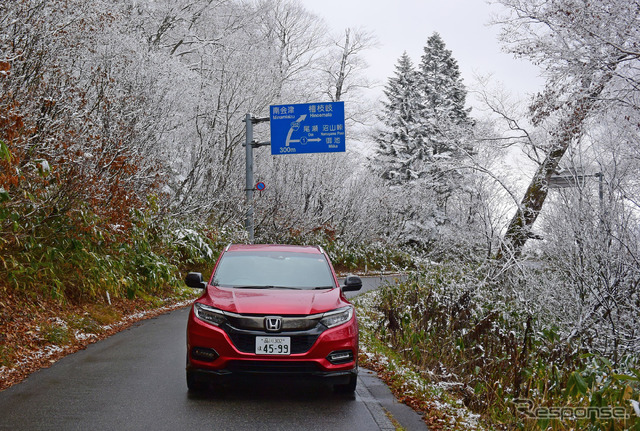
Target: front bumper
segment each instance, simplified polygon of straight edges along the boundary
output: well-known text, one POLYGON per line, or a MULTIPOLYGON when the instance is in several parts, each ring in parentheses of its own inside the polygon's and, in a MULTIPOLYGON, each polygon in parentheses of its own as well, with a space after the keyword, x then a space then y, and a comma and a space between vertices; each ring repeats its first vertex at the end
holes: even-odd
POLYGON ((195 381, 210 382, 223 382, 237 378, 271 377, 301 379, 315 379, 336 385, 347 384, 357 373, 358 334, 357 322, 354 318, 346 324, 320 332, 312 330, 306 333, 284 332, 277 335, 292 337, 292 355, 259 355, 255 353, 255 336, 269 334, 249 331, 240 338, 237 333, 229 334, 219 327, 203 322, 195 317, 192 310, 189 320, 187 332, 187 372, 195 381), (350 357, 345 361, 330 361, 330 355, 336 352, 348 352, 350 357), (207 359, 194 353, 202 349, 210 349, 215 352, 215 360, 207 359), (310 340, 300 344, 300 348, 294 347, 294 340, 310 340))
POLYGON ((191 378, 198 382, 221 385, 241 380, 252 380, 259 379, 279 381, 285 380, 294 381, 304 381, 313 380, 325 385, 346 385, 357 375, 357 365, 348 370, 332 371, 322 371, 315 368, 314 363, 271 361, 239 361, 235 362, 231 361, 227 368, 218 370, 204 369, 187 365, 187 373, 191 374, 191 378))

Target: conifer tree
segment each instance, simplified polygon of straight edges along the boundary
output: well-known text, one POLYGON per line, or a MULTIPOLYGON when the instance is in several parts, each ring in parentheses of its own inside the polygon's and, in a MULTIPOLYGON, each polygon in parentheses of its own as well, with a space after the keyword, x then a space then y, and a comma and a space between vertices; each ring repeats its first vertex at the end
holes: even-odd
MULTIPOLYGON (((444 184, 436 184, 445 180, 440 172, 451 171, 451 163, 460 158, 469 148, 465 144, 465 134, 473 124, 469 116, 469 109, 465 108, 466 92, 457 63, 439 35, 435 32, 428 40, 417 71, 406 52, 399 58, 395 71, 395 76, 389 79, 385 92, 387 100, 384 104, 384 115, 380 118, 386 127, 377 137, 376 163, 383 178, 390 180, 392 184, 403 184, 423 180, 435 185, 437 189, 442 189, 444 184)), ((450 189, 452 184, 448 184, 444 189, 450 189)))
POLYGON ((379 117, 385 128, 379 134, 376 139, 378 145, 375 158, 374 167, 381 175, 385 179, 394 185, 406 183, 411 179, 411 155, 417 146, 415 141, 419 110, 419 102, 417 96, 417 73, 412 61, 405 51, 398 61, 395 67, 394 77, 389 78, 388 83, 384 91, 387 101, 383 104, 384 114, 379 117))
POLYGON ((425 142, 429 149, 429 155, 431 160, 438 157, 454 157, 461 152, 461 138, 464 134, 464 130, 472 125, 469 115, 470 109, 465 107, 466 95, 466 90, 462 80, 457 62, 452 56, 451 50, 446 49, 444 42, 438 33, 434 33, 428 40, 420 63, 417 84, 421 102, 421 114, 419 118, 425 142))
POLYGON ((458 188, 463 180, 462 173, 457 169, 459 160, 472 148, 465 142, 469 129, 474 124, 469 116, 470 108, 465 108, 466 92, 457 62, 438 33, 434 33, 428 40, 419 66, 417 88, 420 101, 420 110, 417 129, 420 133, 420 150, 416 153, 415 176, 424 179, 422 187, 429 187, 436 192, 439 206, 444 207, 451 193, 458 188))
POLYGON ((438 227, 455 219, 455 214, 448 214, 448 204, 456 192, 463 189, 465 171, 460 169, 461 158, 471 149, 466 143, 468 132, 473 123, 469 116, 469 109, 465 108, 466 91, 462 81, 457 63, 438 34, 434 33, 428 40, 417 70, 405 51, 396 64, 394 76, 390 78, 385 89, 386 100, 380 119, 385 128, 376 137, 377 146, 372 165, 374 169, 392 187, 394 199, 398 201, 397 218, 402 227, 399 234, 406 243, 425 245, 437 237, 438 227))

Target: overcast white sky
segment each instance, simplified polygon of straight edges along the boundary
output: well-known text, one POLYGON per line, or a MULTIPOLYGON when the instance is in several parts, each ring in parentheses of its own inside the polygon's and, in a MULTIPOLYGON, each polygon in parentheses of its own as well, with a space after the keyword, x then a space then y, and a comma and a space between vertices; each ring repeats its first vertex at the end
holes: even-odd
POLYGON ((491 73, 496 81, 502 82, 510 92, 524 96, 538 91, 543 85, 535 67, 525 60, 515 60, 512 55, 502 52, 496 37, 499 31, 497 27, 488 25, 490 19, 502 6, 488 4, 483 0, 300 0, 305 7, 325 19, 333 31, 340 32, 349 27, 367 29, 376 35, 380 43, 379 48, 371 50, 365 55, 370 66, 368 74, 384 85, 393 74, 395 64, 405 50, 417 65, 427 40, 434 32, 438 32, 458 63, 465 83, 469 88, 474 83, 474 74, 485 75, 491 73))

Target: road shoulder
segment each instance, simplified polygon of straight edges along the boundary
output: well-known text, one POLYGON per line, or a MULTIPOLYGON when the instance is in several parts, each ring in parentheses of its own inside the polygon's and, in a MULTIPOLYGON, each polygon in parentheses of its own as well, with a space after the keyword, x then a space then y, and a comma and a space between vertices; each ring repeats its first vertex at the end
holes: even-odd
POLYGON ((428 430, 428 428, 418 413, 405 404, 398 402, 388 387, 382 380, 377 377, 376 373, 368 369, 361 367, 359 371, 359 385, 357 389, 357 393, 370 411, 375 420, 379 425, 381 430, 397 430, 391 420, 387 415, 387 412, 404 430, 411 431, 417 431, 428 430))

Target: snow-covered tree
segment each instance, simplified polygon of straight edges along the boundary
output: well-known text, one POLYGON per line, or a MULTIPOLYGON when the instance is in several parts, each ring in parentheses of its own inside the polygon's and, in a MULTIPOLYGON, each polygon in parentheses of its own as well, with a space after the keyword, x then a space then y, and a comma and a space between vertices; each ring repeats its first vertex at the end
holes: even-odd
POLYGON ((405 51, 398 61, 395 67, 394 77, 390 77, 384 91, 387 100, 383 102, 384 114, 379 117, 383 127, 376 139, 377 145, 373 168, 379 172, 381 176, 393 185, 404 184, 413 179, 410 162, 412 154, 418 145, 418 119, 420 108, 416 85, 418 77, 412 61, 405 51))
POLYGON ((436 33, 428 39, 418 70, 414 70, 414 66, 406 53, 400 59, 397 64, 394 78, 390 78, 385 93, 387 100, 384 105, 383 121, 387 127, 377 138, 378 146, 379 164, 387 167, 384 171, 384 176, 401 184, 421 179, 427 182, 427 187, 439 189, 441 193, 446 193, 445 189, 450 189, 452 185, 445 185, 445 177, 450 177, 443 171, 450 171, 454 168, 449 162, 464 155, 470 149, 465 137, 473 123, 469 117, 469 108, 465 107, 466 93, 457 63, 439 35, 436 33))
POLYGON ((324 75, 325 87, 324 94, 332 101, 340 101, 364 88, 371 88, 371 83, 362 73, 368 66, 362 56, 362 52, 376 46, 376 39, 371 33, 364 30, 347 28, 343 34, 333 40, 330 54, 324 57, 324 61, 320 71, 324 75))
MULTIPOLYGON (((374 35, 367 30, 348 28, 341 33, 329 37, 325 54, 315 62, 314 67, 322 84, 322 95, 320 100, 341 101, 345 102, 345 122, 349 132, 350 140, 359 140, 360 136, 376 121, 375 111, 377 106, 374 101, 369 101, 366 92, 376 84, 366 76, 368 64, 364 58, 364 52, 377 47, 377 41, 374 35)), ((317 93, 317 88, 309 90, 317 93)))
POLYGON ((457 62, 438 33, 434 33, 428 40, 421 58, 418 73, 419 79, 417 84, 421 102, 421 108, 419 117, 419 129, 423 143, 420 150, 421 169, 416 176, 424 178, 428 184, 437 194, 439 208, 445 208, 449 197, 463 185, 463 173, 458 169, 460 160, 472 151, 468 138, 473 123, 469 116, 470 109, 465 106, 467 92, 462 80, 457 62))
POLYGON ((434 33, 428 40, 421 58, 419 69, 419 79, 417 84, 421 100, 420 122, 422 134, 429 149, 428 157, 433 160, 458 156, 463 151, 465 130, 472 125, 472 121, 469 117, 470 108, 465 107, 467 91, 462 81, 457 61, 453 58, 451 50, 447 50, 444 42, 438 33, 434 33))
MULTIPOLYGON (((160 67, 139 42, 122 30, 121 22, 126 22, 127 10, 108 2, 55 1, 47 2, 22 0, 2 4, 0 24, 0 60, 7 68, 1 79, 2 107, 22 117, 25 140, 7 140, 14 154, 20 154, 20 170, 29 169, 35 159, 46 163, 53 174, 47 181, 47 192, 37 207, 45 213, 64 214, 83 206, 118 226, 126 222, 131 209, 143 205, 148 194, 159 181, 160 153, 152 128, 162 127, 163 91, 156 73, 160 67)), ((16 189, 16 196, 22 194, 16 189)))
POLYGON ((637 1, 611 0, 596 2, 569 0, 546 1, 542 0, 500 0, 509 13, 499 21, 503 26, 502 39, 507 49, 517 55, 530 59, 544 69, 547 83, 544 91, 538 95, 531 106, 533 124, 547 128, 551 136, 546 146, 540 149, 538 167, 512 220, 507 229, 500 257, 518 256, 531 235, 531 230, 542 208, 548 193, 547 185, 568 149, 582 138, 588 119, 601 110, 627 105, 638 108, 637 97, 639 85, 638 72, 640 56, 640 14, 637 1))
POLYGON ((265 70, 269 72, 269 77, 277 93, 273 96, 278 103, 282 102, 282 96, 287 97, 288 102, 298 101, 291 96, 300 96, 297 92, 299 87, 306 87, 304 83, 305 79, 313 75, 313 71, 328 43, 326 37, 327 31, 326 26, 322 20, 305 9, 300 3, 290 0, 259 0, 252 8, 251 18, 258 26, 249 43, 261 47, 262 52, 261 61, 265 70))
MULTIPOLYGON (((536 237, 545 239, 530 246, 544 262, 544 270, 522 285, 531 284, 529 292, 518 288, 517 294, 526 300, 540 291, 544 292, 544 301, 540 301, 538 316, 559 327, 563 342, 570 342, 586 350, 599 353, 622 365, 626 355, 637 356, 639 327, 637 322, 640 279, 638 247, 638 171, 637 145, 640 120, 638 97, 640 78, 640 10, 637 2, 610 0, 595 2, 564 0, 500 0, 507 8, 507 15, 502 18, 503 32, 501 37, 508 50, 541 66, 546 80, 545 89, 533 99, 529 112, 533 130, 519 135, 527 144, 529 159, 535 163, 533 175, 507 228, 499 257, 513 265, 522 255, 535 223, 536 237), (557 189, 552 179, 561 170, 574 173, 562 189, 557 189)), ((513 132, 517 123, 504 114, 513 132)), ((505 264, 500 270, 501 274, 510 274, 505 264)), ((504 286, 517 286, 509 281, 504 286)))
POLYGON ((386 100, 383 105, 384 110, 381 118, 382 128, 376 137, 377 147, 371 163, 373 170, 386 179, 389 186, 402 188, 405 198, 399 200, 399 212, 404 224, 403 230, 408 241, 424 244, 437 236, 438 227, 459 217, 446 213, 454 208, 447 205, 452 196, 463 189, 467 171, 461 169, 462 160, 470 153, 469 134, 473 123, 469 116, 469 109, 465 107, 466 93, 457 64, 450 51, 446 49, 441 37, 436 33, 428 39, 419 67, 416 69, 408 55, 404 53, 397 63, 394 77, 390 78, 385 89, 386 100))

